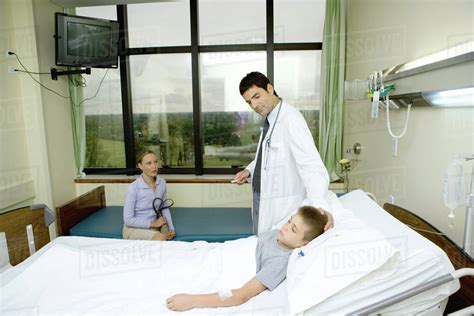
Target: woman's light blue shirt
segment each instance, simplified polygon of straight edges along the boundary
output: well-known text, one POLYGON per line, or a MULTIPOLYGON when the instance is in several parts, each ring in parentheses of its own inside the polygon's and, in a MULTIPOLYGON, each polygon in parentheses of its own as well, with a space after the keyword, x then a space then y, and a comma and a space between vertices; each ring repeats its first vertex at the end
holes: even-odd
MULTIPOLYGON (((166 183, 164 179, 156 176, 156 187, 154 191, 150 188, 141 175, 140 177, 128 186, 125 200, 123 217, 125 225, 132 227, 149 229, 151 223, 157 219, 156 214, 152 206, 153 200, 157 197, 165 200, 167 197, 166 183)), ((170 230, 174 230, 174 229, 169 208, 167 208, 162 210, 162 215, 166 217, 168 225, 170 230)))

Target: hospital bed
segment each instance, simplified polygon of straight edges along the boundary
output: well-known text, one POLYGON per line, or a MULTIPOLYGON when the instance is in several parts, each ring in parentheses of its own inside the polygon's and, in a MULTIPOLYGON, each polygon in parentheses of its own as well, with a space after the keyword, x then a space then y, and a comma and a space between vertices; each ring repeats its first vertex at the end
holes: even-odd
MULTIPOLYGON (((255 263, 254 252, 257 238, 251 237, 221 243, 193 242, 157 242, 78 237, 59 237, 19 265, 0 274, 0 315, 81 315, 85 314, 102 315, 171 315, 176 314, 166 309, 165 298, 180 292, 193 293, 203 293, 238 287, 255 275, 255 263)), ((300 314, 309 315, 332 314, 350 314, 430 281, 455 269, 444 252, 431 242, 388 214, 361 191, 354 191, 338 199, 331 195, 331 206, 334 213, 342 212, 347 220, 316 239, 313 248, 303 248, 305 255, 294 252, 290 259, 288 278, 272 292, 265 291, 241 306, 226 308, 192 310, 183 314, 198 315, 279 315, 300 314), (360 266, 355 266, 351 260, 328 267, 328 259, 350 254, 365 249, 374 249, 374 257, 364 257, 360 266), (312 264, 314 258, 325 270, 311 279, 305 273, 303 279, 293 278, 300 262, 312 264), (294 293, 301 293, 302 300, 295 302, 294 293), (297 310, 304 304, 309 305, 303 310, 297 310), (374 230, 372 235, 366 235, 369 230, 374 230), (368 244, 361 244, 365 237, 368 244), (338 274, 333 273, 342 266, 338 274), (378 227, 380 231, 372 229, 378 227)), ((421 314, 432 310, 441 316, 448 297, 459 289, 459 282, 455 280, 394 305, 382 309, 383 314, 421 314)))

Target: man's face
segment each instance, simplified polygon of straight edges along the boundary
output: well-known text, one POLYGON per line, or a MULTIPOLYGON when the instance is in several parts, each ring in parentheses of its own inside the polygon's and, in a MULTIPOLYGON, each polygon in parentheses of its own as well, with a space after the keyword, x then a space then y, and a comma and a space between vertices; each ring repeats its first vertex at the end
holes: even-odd
POLYGON ((278 102, 278 98, 275 97, 273 88, 271 84, 268 84, 266 90, 256 86, 255 85, 248 89, 242 96, 244 99, 250 106, 254 111, 262 116, 266 116, 271 112, 278 102))
POLYGON ((308 227, 304 222, 301 216, 297 213, 290 218, 287 223, 285 223, 278 233, 278 241, 287 247, 293 249, 304 246, 309 242, 304 239, 304 233, 308 227))
POLYGON ((157 175, 158 171, 158 163, 157 158, 154 154, 150 153, 150 154, 145 155, 142 160, 138 165, 139 167, 146 176, 150 177, 154 177, 157 175))

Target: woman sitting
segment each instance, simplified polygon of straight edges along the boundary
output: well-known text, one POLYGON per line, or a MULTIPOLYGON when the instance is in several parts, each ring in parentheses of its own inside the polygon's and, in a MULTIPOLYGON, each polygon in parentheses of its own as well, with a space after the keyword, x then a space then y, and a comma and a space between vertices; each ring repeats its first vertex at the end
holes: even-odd
POLYGON ((160 210, 161 214, 154 209, 154 203, 156 210, 166 204, 166 182, 161 178, 157 176, 158 172, 158 162, 157 157, 153 151, 148 150, 140 155, 138 159, 138 167, 142 172, 141 176, 128 186, 125 201, 123 219, 124 217, 123 239, 153 240, 171 240, 176 235, 173 224, 169 208, 166 207, 160 210))
POLYGON ((171 297, 166 300, 168 308, 175 311, 185 311, 193 308, 216 307, 226 307, 240 305, 267 289, 271 291, 275 289, 286 277, 286 272, 289 258, 292 250, 303 246, 324 232, 324 228, 328 220, 327 216, 322 210, 309 206, 302 206, 297 211, 280 230, 276 229, 262 234, 258 236, 256 251, 256 276, 240 288, 209 294, 178 294, 171 297))

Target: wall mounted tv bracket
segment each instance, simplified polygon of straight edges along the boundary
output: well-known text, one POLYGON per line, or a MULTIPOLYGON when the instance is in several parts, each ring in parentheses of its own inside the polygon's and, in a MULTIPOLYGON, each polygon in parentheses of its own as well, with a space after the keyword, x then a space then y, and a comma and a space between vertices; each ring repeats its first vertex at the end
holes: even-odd
POLYGON ((53 80, 58 80, 58 76, 64 75, 77 74, 86 74, 90 75, 91 73, 91 68, 84 68, 73 70, 59 70, 55 68, 50 68, 52 81, 53 80))

